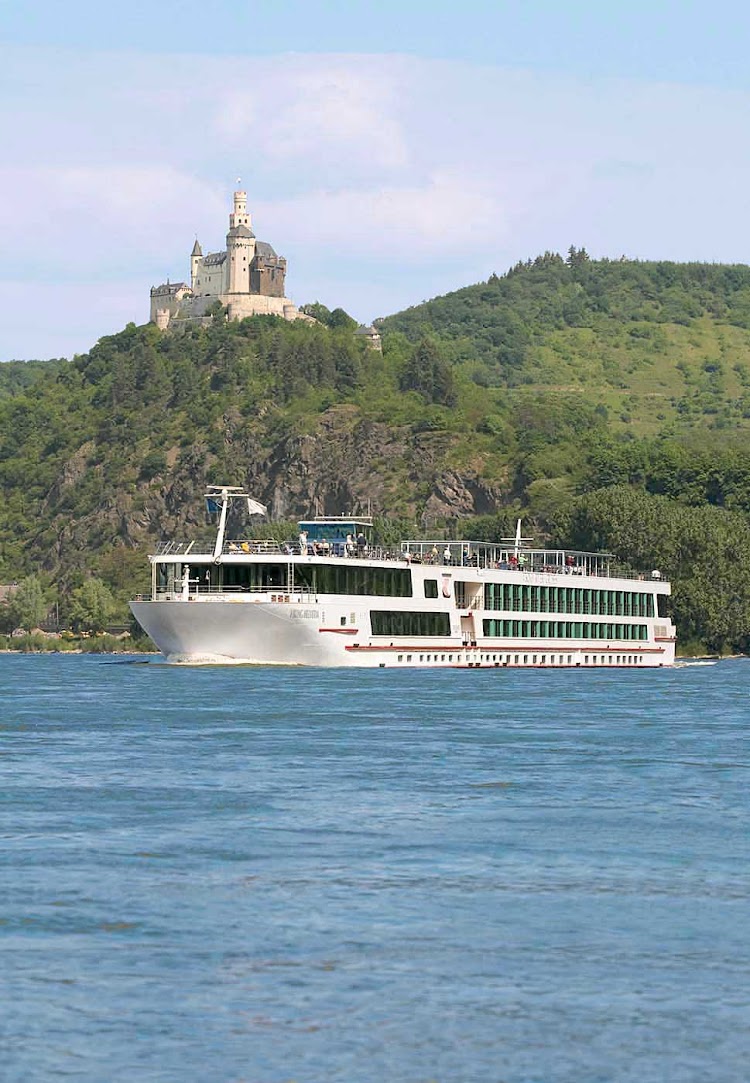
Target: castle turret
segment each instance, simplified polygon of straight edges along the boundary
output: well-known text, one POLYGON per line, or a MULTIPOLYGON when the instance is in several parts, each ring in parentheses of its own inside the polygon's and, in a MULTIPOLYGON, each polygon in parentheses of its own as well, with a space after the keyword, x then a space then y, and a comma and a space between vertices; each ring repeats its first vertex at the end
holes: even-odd
POLYGON ((201 246, 197 238, 196 239, 191 254, 191 287, 195 292, 196 286, 196 280, 201 259, 203 255, 201 246))
POLYGON ((233 210, 229 217, 230 228, 226 238, 227 249, 226 272, 226 289, 228 293, 250 293, 250 268, 255 252, 255 237, 251 228, 251 220, 247 210, 247 197, 245 191, 235 191, 233 210))
POLYGON ((238 226, 244 226, 249 229, 252 229, 251 217, 247 210, 247 195, 245 191, 234 191, 234 204, 233 211, 229 217, 230 230, 238 226))

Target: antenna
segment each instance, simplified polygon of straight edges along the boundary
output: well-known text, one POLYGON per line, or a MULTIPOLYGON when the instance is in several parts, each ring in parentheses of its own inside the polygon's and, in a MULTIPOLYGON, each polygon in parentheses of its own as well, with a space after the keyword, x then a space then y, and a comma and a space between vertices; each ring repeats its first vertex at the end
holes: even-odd
POLYGON ((529 537, 523 537, 521 533, 521 527, 522 521, 519 517, 516 524, 516 531, 514 537, 510 538, 500 538, 501 544, 513 545, 514 549, 514 555, 518 556, 520 550, 524 545, 525 543, 533 541, 533 538, 529 537))

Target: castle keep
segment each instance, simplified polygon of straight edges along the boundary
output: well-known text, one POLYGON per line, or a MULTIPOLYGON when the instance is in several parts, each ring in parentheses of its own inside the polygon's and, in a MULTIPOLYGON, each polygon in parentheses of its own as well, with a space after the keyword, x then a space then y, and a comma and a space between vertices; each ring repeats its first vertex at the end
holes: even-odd
POLYGON ((173 322, 185 322, 204 318, 211 305, 219 302, 227 309, 227 319, 237 320, 254 315, 275 315, 288 320, 302 319, 309 320, 285 295, 286 260, 277 254, 269 243, 256 240, 247 206, 246 191, 235 191, 233 211, 230 215, 225 250, 204 255, 197 238, 191 253, 191 280, 189 286, 186 282, 166 283, 150 288, 150 320, 163 330, 173 322))

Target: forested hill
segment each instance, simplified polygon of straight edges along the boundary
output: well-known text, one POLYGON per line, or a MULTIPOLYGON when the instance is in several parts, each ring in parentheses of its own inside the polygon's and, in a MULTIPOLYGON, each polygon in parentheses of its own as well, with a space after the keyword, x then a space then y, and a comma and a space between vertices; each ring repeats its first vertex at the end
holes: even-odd
POLYGON ((508 273, 382 320, 384 355, 366 349, 343 314, 315 306, 320 325, 289 324, 266 316, 228 325, 219 314, 209 326, 181 334, 130 325, 72 361, 0 367, 0 584, 35 573, 64 600, 92 573, 121 601, 145 581, 146 553, 155 540, 204 531, 201 496, 206 483, 243 484, 272 508, 273 519, 371 508, 391 538, 401 530, 493 535, 506 533, 515 515, 523 512, 535 534, 610 549, 676 577, 675 608, 683 634, 715 646, 744 646, 750 625, 750 478, 745 449, 750 421, 750 267, 592 260, 572 249, 567 259, 547 254, 508 273), (700 560, 700 537, 710 538, 711 560, 700 560))
POLYGON ((463 365, 466 375, 480 386, 508 390, 537 388, 546 393, 575 393, 607 408, 607 421, 616 430, 625 426, 637 436, 663 431, 667 422, 684 431, 692 427, 744 427, 750 415, 750 266, 590 260, 584 251, 570 250, 567 260, 552 252, 513 267, 507 274, 436 299, 380 321, 382 333, 403 332, 412 342, 429 333, 451 344, 445 355, 463 365))

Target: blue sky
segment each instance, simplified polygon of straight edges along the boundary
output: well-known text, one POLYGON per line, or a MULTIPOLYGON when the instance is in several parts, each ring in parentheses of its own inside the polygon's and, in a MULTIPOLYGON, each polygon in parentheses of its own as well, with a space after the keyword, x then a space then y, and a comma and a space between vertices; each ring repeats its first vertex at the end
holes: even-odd
POLYGON ((241 174, 258 233, 289 260, 288 293, 299 303, 314 300, 345 307, 363 322, 481 278, 545 249, 584 245, 595 255, 747 262, 750 251, 750 66, 750 9, 735 3, 583 2, 355 2, 133 2, 123 5, 0 1, 0 221, 5 315, 0 327, 0 359, 72 355, 131 320, 146 320, 150 285, 188 276, 188 255, 196 233, 206 250, 222 247, 234 178, 241 174))

